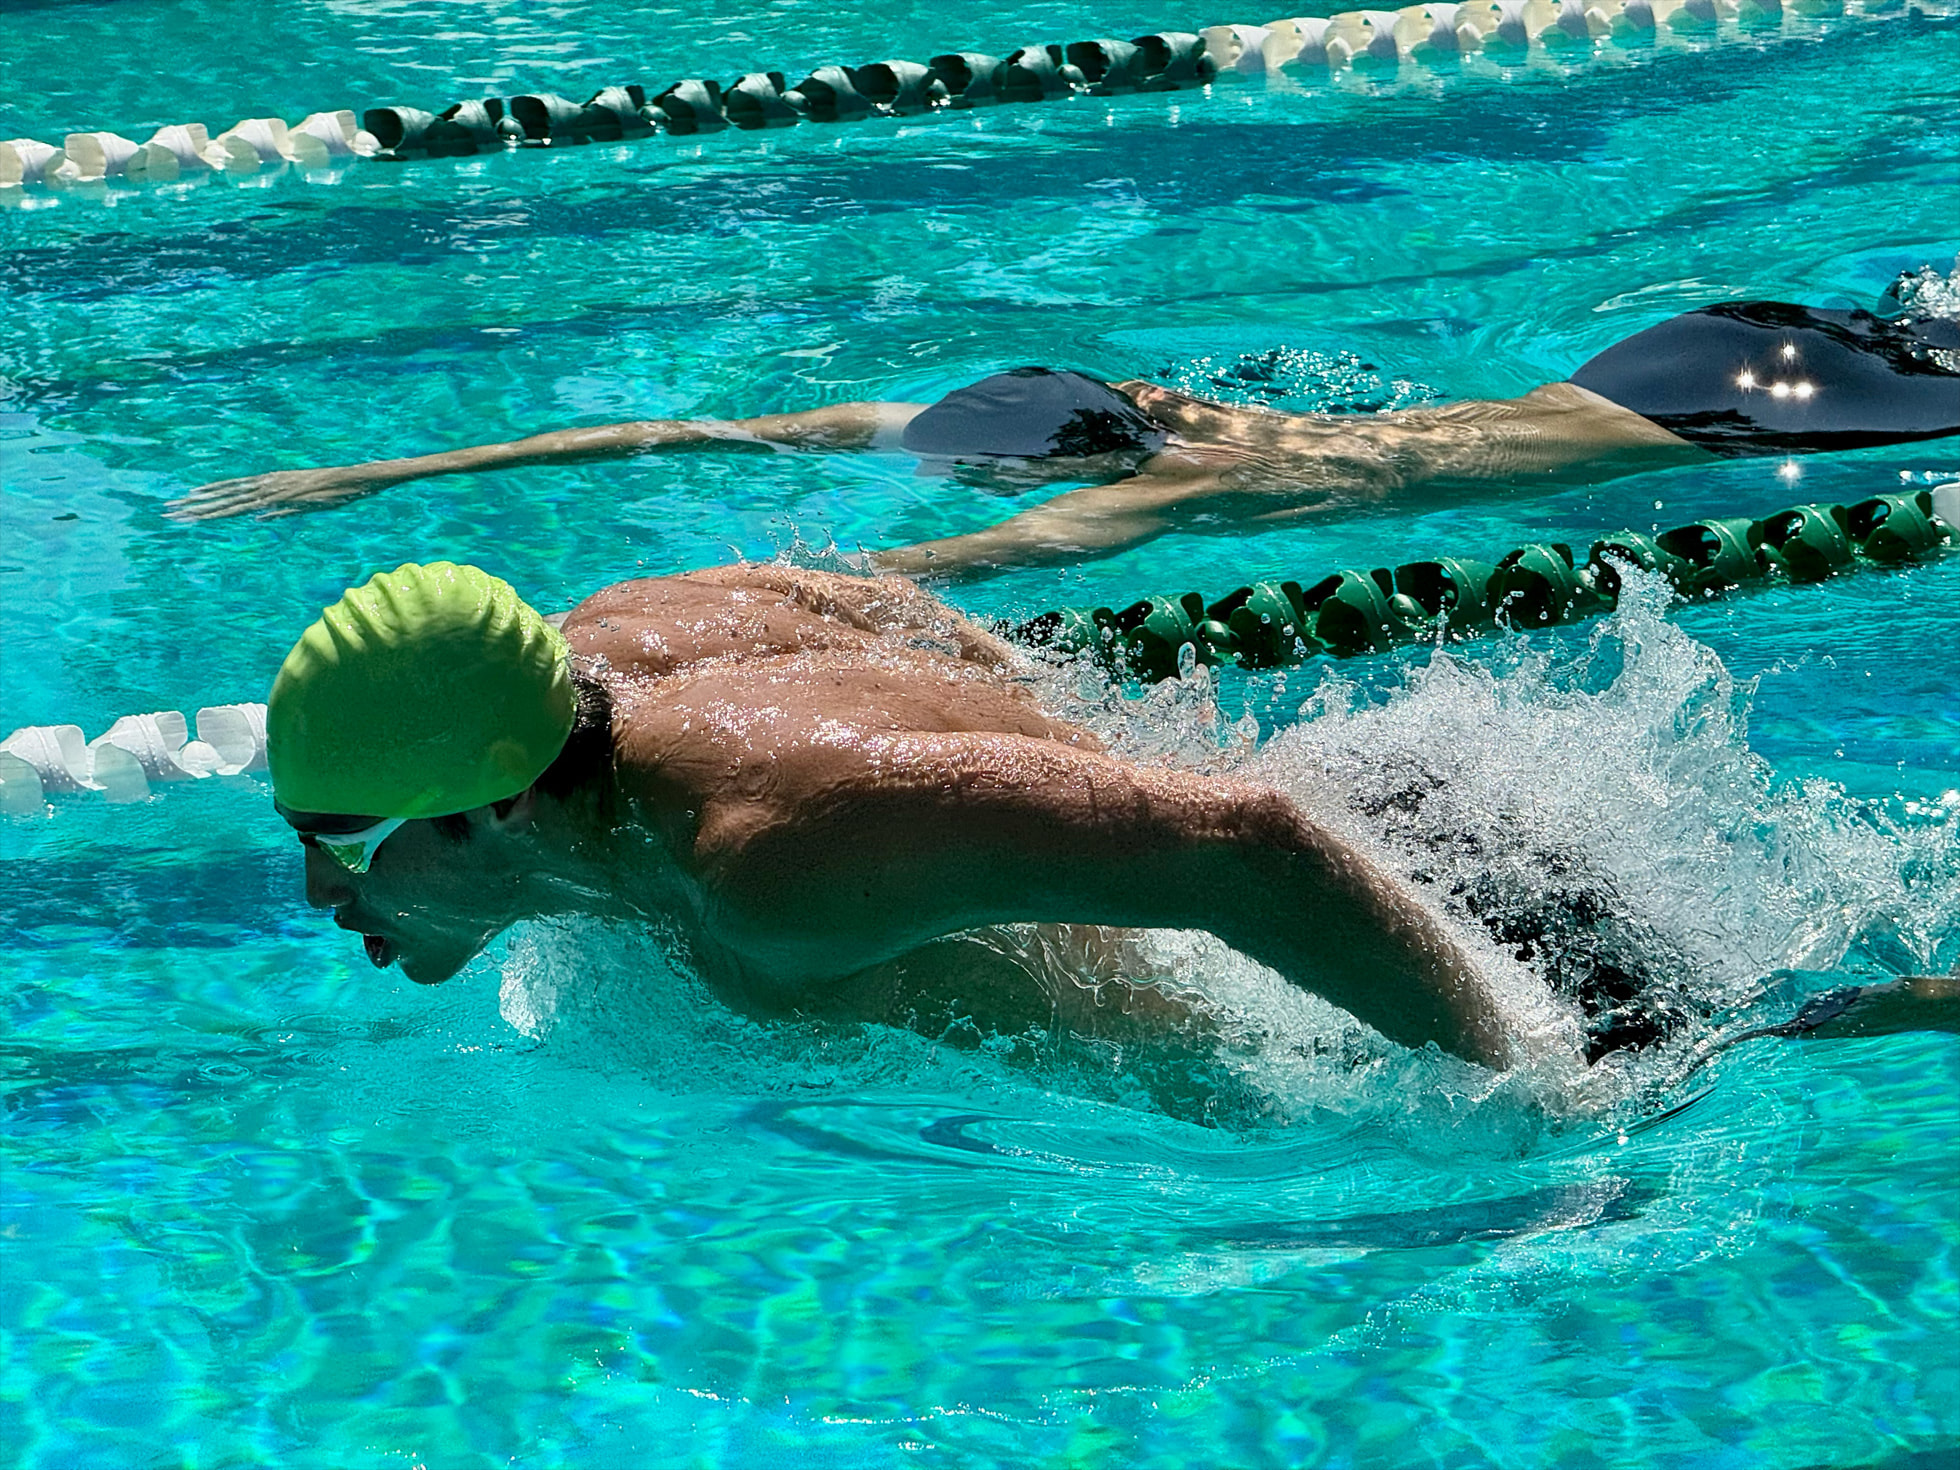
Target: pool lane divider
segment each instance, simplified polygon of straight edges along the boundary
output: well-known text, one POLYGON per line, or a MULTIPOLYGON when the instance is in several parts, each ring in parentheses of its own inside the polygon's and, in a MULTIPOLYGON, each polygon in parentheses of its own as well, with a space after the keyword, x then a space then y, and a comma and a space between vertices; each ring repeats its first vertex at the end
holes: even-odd
MULTIPOLYGON (((1567 542, 1536 543, 1512 550, 1492 563, 1451 554, 1389 568, 1337 570, 1313 583, 1261 580, 1211 601, 1194 592, 1146 597, 1125 607, 1067 608, 1046 612, 1003 630, 1025 645, 1069 656, 1089 656, 1115 675, 1151 683, 1231 661, 1252 670, 1291 666, 1320 655, 1350 657, 1417 643, 1458 642, 1499 632, 1565 624, 1615 607, 1625 566, 1661 573, 1684 597, 1707 596, 1769 581, 1820 584, 1865 563, 1894 567, 1934 556, 1960 543, 1960 480, 1924 490, 1876 496, 1853 505, 1804 504, 1758 519, 1712 517, 1653 535, 1629 531, 1595 540, 1582 563, 1567 542)), ((266 771, 266 709, 261 703, 209 706, 196 712, 196 739, 181 712, 163 711, 123 717, 91 742, 78 725, 26 726, 0 741, 0 814, 40 815, 50 796, 94 793, 113 803, 144 800, 157 785, 255 775, 266 771)))
POLYGON ((161 711, 125 716, 91 742, 77 725, 30 726, 15 731, 0 743, 0 814, 38 813, 49 795, 96 793, 112 803, 146 799, 153 784, 255 775, 266 770, 266 706, 256 703, 207 706, 195 712, 196 738, 190 739, 190 724, 180 711, 161 711))
POLYGON ((61 148, 25 137, 0 143, 0 189, 30 185, 57 187, 102 183, 111 178, 134 184, 163 184, 201 175, 240 177, 284 169, 289 164, 310 170, 331 168, 378 153, 378 141, 357 126, 352 110, 314 113, 294 125, 272 117, 245 119, 213 137, 203 123, 175 124, 158 129, 147 142, 139 143, 111 132, 68 133, 61 148))
POLYGON ((68 133, 61 147, 26 137, 0 142, 0 187, 99 185, 110 179, 160 184, 200 175, 240 178, 296 168, 335 171, 355 161, 465 157, 523 147, 561 147, 717 132, 842 123, 1147 92, 1211 89, 1221 82, 1258 76, 1333 81, 1350 74, 1386 81, 1459 72, 1504 78, 1524 69, 1559 68, 1671 48, 1815 38, 1833 22, 1954 16, 1960 0, 1675 0, 1443 0, 1433 3, 1155 34, 1024 46, 1000 55, 963 50, 912 60, 821 66, 793 85, 781 71, 754 71, 729 82, 689 77, 656 91, 637 83, 604 86, 582 102, 550 93, 468 99, 432 111, 401 104, 367 109, 357 126, 352 110, 319 111, 292 125, 273 117, 245 119, 213 137, 203 123, 169 124, 142 144, 108 131, 68 133))
POLYGON ((1295 665, 1317 656, 1353 657, 1423 643, 1432 645, 1574 622, 1614 610, 1626 567, 1660 574, 1683 598, 1703 598, 1768 583, 1815 584, 1868 564, 1892 567, 1944 553, 1960 542, 1960 480, 1929 489, 1878 495, 1851 505, 1795 505, 1761 518, 1708 518, 1654 534, 1626 531, 1594 541, 1582 558, 1567 542, 1545 542, 1516 547, 1492 562, 1451 554, 1393 567, 1336 569, 1314 582, 1266 579, 1213 599, 1195 591, 1148 596, 1124 607, 1068 607, 1045 612, 1004 630, 1016 641, 1071 656, 1089 656, 1117 676, 1152 683, 1231 662, 1253 671, 1295 665))

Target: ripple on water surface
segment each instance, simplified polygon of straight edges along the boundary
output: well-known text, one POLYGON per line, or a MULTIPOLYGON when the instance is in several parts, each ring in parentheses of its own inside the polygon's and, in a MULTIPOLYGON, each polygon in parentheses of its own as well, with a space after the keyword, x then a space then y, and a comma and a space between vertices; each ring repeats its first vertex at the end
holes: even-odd
MULTIPOLYGON (((1248 1465, 1934 1465, 1960 1447, 1956 1048, 1937 1035, 1816 1046, 1755 1039, 1692 1071, 1695 1052, 1841 981, 1960 963, 1951 563, 1682 609, 1639 598, 1610 623, 1515 642, 1120 697, 1058 670, 1051 697, 1132 753, 1277 781, 1414 881, 1496 966, 1532 1056, 1507 1078, 1390 1046, 1202 936, 1157 933, 1117 951, 1125 972, 1216 1016, 1170 1038, 747 1022, 716 1005, 651 937, 590 926, 534 927, 436 993, 379 973, 299 900, 299 858, 248 786, 5 823, 7 1185, 0 1202, 8 1448, 38 1466, 1248 1465), (1619 986, 1673 1028, 1652 1047, 1582 1070, 1576 998, 1619 986)), ((606 578, 778 547, 949 534, 998 519, 1001 500, 893 457, 650 460, 429 484, 306 521, 166 526, 157 506, 205 478, 597 420, 932 394, 1025 360, 1150 376, 1275 405, 1356 411, 1531 386, 1666 313, 1729 295, 1872 303, 1897 270, 1953 256, 1951 31, 1901 21, 1811 47, 1742 49, 1431 94, 1277 88, 668 148, 562 150, 346 178, 61 200, 6 217, 22 290, 0 324, 6 364, 5 704, 37 722, 252 696, 300 623, 356 573, 410 556, 486 556, 554 610, 606 578)), ((39 5, 0 65, 23 132, 336 103, 351 89, 509 90, 589 69, 696 70, 877 53, 942 39, 942 15, 726 18, 654 10, 338 4, 279 15, 39 5), (114 48, 190 39, 195 65, 117 67, 114 48), (263 55, 293 60, 269 98, 263 55)), ((1953 455, 1913 445, 1783 466, 1740 462, 1233 538, 1185 536, 1064 573, 1022 574, 961 595, 983 614, 1517 543, 1921 484, 1953 455)), ((1168 24, 1148 8, 999 12, 994 40, 1168 24)))

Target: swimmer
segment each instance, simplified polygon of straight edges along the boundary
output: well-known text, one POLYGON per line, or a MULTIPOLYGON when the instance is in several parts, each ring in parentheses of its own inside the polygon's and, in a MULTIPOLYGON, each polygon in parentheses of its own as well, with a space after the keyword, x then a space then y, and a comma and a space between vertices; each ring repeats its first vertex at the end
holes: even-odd
MULTIPOLYGON (((612 585, 590 596, 554 628, 503 582, 475 568, 439 563, 377 575, 326 610, 285 658, 268 700, 268 759, 277 809, 304 842, 307 899, 362 938, 368 959, 426 985, 449 979, 517 921, 577 915, 656 928, 716 995, 741 1011, 940 1026, 968 1017, 1011 1030, 1072 1020, 1066 999, 962 936, 1009 924, 1049 925, 1056 944, 1086 952, 1113 942, 1105 927, 1202 929, 1397 1041, 1501 1068, 1515 1059, 1504 1016, 1478 965, 1397 880, 1270 788, 1121 760, 1035 703, 1014 650, 901 578, 867 579, 767 565, 739 565, 612 585)), ((1160 1033, 1193 1019, 1176 999, 1142 988, 1117 996, 1117 1008, 1160 1033)))
POLYGON ((1440 495, 1487 485, 1552 486, 1731 456, 1797 454, 1912 441, 1960 433, 1960 323, 1760 302, 1705 307, 1647 329, 1591 359, 1569 378, 1518 397, 1364 416, 1297 414, 1208 402, 1141 381, 1107 384, 1077 372, 1024 367, 958 390, 936 404, 860 403, 727 422, 652 420, 574 429, 418 457, 327 469, 271 472, 211 483, 170 504, 167 514, 190 521, 251 512, 273 516, 329 507, 420 477, 527 465, 598 460, 712 445, 798 450, 902 449, 1005 488, 1092 480, 984 531, 873 553, 879 570, 949 579, 1109 555, 1173 531, 1215 533, 1286 522, 1413 493, 1440 495))
POLYGON ((1501 1067, 1512 1057, 1503 1022, 1482 976, 1449 934, 1390 877, 1270 789, 1118 760, 1086 732, 1045 714, 1021 681, 1015 651, 908 583, 747 564, 615 585, 591 595, 553 629, 506 584, 474 568, 441 563, 378 575, 325 611, 283 662, 268 701, 269 764, 277 807, 304 842, 307 898, 362 938, 370 961, 431 985, 448 979, 515 921, 578 914, 657 928, 717 995, 749 1013, 851 1015, 885 1021, 895 996, 911 1004, 965 983, 973 946, 938 945, 951 935, 1012 923, 1204 929, 1397 1040, 1501 1067))

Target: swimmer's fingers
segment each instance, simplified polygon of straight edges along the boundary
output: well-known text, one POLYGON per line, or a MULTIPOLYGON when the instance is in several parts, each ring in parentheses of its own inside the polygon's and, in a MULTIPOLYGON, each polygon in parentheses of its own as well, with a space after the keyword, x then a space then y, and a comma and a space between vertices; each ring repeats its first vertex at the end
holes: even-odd
POLYGON ((219 481, 203 486, 166 505, 163 512, 168 518, 187 521, 222 518, 246 513, 279 502, 292 494, 291 476, 296 472, 272 472, 219 481))
POLYGON ((164 507, 166 517, 188 521, 214 519, 265 511, 277 507, 316 508, 358 497, 374 488, 333 471, 277 471, 225 480, 204 486, 164 507))
POLYGON ((331 485, 309 490, 286 492, 276 502, 256 509, 255 520, 269 520, 330 508, 370 494, 381 486, 368 484, 354 485, 339 482, 331 485))
POLYGON ((253 513, 289 514, 340 504, 380 489, 380 484, 337 468, 321 470, 277 471, 213 482, 165 505, 163 514, 172 519, 190 521, 213 519, 253 513))

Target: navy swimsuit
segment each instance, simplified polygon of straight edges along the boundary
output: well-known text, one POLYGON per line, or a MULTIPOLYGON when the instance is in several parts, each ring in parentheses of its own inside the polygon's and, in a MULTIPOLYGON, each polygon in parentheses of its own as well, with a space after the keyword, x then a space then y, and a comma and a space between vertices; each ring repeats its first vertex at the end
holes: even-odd
POLYGON ((1772 302, 1715 305, 1677 317, 1636 334, 1586 362, 1569 380, 1642 416, 1714 454, 1736 456, 1818 452, 1920 440, 1960 433, 1960 323, 1942 319, 1888 320, 1861 310, 1823 310, 1772 302))

